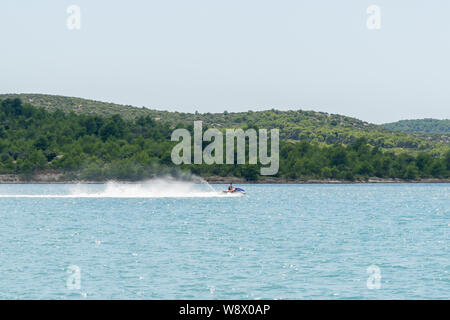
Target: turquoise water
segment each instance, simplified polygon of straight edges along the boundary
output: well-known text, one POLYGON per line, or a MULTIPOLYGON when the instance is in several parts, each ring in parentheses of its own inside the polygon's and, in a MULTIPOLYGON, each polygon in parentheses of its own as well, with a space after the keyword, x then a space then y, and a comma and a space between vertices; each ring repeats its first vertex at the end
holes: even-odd
MULTIPOLYGON (((450 184, 310 185, 245 185, 248 194, 242 197, 228 196, 215 192, 205 185, 194 186, 163 183, 157 186, 147 185, 0 185, 0 299, 297 299, 450 299, 450 256, 449 252, 450 206, 450 184), (368 288, 369 266, 380 269, 379 289, 368 288), (78 267, 80 281, 67 283, 73 269, 78 267)), ((226 187, 214 185, 218 191, 226 187)))

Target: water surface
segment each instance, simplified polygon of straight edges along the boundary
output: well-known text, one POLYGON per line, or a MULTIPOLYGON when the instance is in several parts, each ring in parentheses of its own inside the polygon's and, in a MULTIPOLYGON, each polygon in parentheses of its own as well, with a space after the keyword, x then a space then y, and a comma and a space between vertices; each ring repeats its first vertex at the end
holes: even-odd
MULTIPOLYGON (((449 209, 450 184, 284 185, 245 185, 247 196, 231 197, 212 191, 207 185, 194 186, 174 184, 125 186, 112 184, 83 186, 65 185, 0 185, 0 299, 295 299, 450 299, 449 209), (369 266, 379 267, 381 276, 380 289, 368 289, 369 266), (80 272, 80 288, 66 284, 74 265, 80 272)), ((218 191, 227 187, 214 185, 218 191)))

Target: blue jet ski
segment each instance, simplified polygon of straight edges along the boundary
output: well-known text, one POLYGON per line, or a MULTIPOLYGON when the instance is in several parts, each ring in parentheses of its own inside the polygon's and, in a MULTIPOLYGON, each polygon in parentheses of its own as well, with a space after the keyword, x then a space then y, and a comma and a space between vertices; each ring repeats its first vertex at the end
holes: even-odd
POLYGON ((232 193, 230 194, 237 193, 244 194, 247 192, 244 189, 240 188, 234 188, 232 191, 228 190, 223 190, 224 193, 232 193))

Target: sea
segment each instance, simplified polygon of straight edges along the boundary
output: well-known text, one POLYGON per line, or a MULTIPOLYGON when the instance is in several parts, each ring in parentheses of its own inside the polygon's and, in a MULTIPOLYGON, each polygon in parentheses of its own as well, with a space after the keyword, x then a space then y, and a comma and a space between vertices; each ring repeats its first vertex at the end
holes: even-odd
POLYGON ((250 184, 236 186, 245 189, 246 194, 225 194, 226 185, 195 184, 161 179, 135 184, 108 183, 104 184, 0 184, 0 299, 307 299, 450 299, 450 184, 301 184, 279 185, 250 184))

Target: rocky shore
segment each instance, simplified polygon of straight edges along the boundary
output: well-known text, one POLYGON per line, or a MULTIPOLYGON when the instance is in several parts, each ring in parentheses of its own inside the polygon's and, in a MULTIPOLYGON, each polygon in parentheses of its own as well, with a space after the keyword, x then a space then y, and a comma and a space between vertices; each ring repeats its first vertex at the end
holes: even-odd
MULTIPOLYGON (((231 177, 210 176, 202 179, 195 179, 194 182, 199 183, 205 181, 211 184, 227 184, 231 183, 236 184, 347 184, 370 183, 450 183, 450 179, 419 179, 415 180, 393 179, 383 179, 374 177, 366 180, 356 180, 352 181, 346 180, 335 180, 331 179, 325 180, 289 179, 273 177, 262 177, 255 181, 247 181, 245 178, 231 177)), ((0 175, 0 184, 76 184, 80 183, 91 184, 100 184, 108 181, 67 180, 64 179, 62 174, 58 173, 44 173, 42 174, 37 174, 29 179, 25 179, 19 175, 11 174, 6 174, 0 175)), ((140 183, 135 181, 119 181, 122 183, 140 183)))

